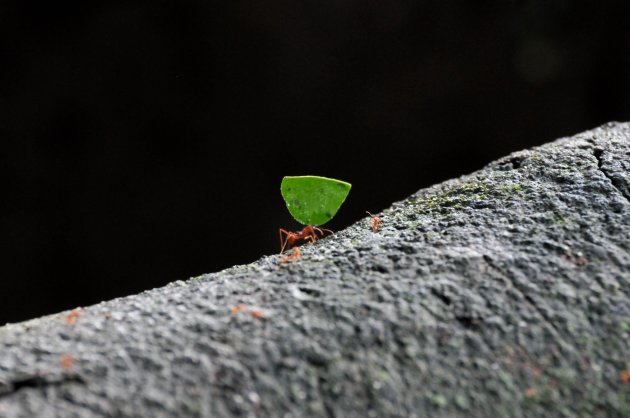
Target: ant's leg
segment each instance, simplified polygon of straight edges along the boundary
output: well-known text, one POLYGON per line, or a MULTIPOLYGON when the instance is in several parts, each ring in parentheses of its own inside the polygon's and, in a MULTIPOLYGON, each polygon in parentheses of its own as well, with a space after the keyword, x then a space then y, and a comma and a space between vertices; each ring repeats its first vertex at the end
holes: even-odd
POLYGON ((282 228, 279 229, 280 247, 280 253, 282 253, 284 246, 282 234, 283 232, 287 232, 282 229, 282 228))
POLYGON ((279 230, 280 244, 281 248, 280 250, 280 254, 282 254, 288 241, 288 236, 291 233, 281 228, 279 230), (284 242, 283 240, 283 235, 282 237, 283 232, 287 238, 284 242))

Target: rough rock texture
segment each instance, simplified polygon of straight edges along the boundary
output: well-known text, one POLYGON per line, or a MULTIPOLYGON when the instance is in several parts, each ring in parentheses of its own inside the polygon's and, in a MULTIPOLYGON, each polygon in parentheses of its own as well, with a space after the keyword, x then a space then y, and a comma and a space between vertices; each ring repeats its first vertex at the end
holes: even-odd
POLYGON ((384 227, 374 234, 366 219, 311 246, 304 246, 299 261, 281 263, 277 254, 255 262, 80 310, 80 315, 68 312, 0 328, 0 417, 105 416, 290 416, 379 417, 389 416, 444 417, 630 417, 630 124, 609 124, 595 130, 503 158, 476 173, 426 189, 382 212, 384 227), (251 314, 259 309, 262 317, 251 314))

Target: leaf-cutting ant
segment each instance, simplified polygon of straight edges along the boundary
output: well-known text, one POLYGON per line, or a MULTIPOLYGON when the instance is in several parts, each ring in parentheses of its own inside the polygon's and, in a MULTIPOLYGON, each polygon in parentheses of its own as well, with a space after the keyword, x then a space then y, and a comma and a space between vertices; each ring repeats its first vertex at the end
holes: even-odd
POLYGON ((377 232, 379 227, 380 226, 384 223, 383 222, 380 218, 376 216, 371 214, 370 212, 366 211, 366 212, 372 219, 372 228, 373 232, 377 232))
POLYGON ((320 228, 316 226, 307 226, 299 232, 293 232, 287 231, 281 228, 279 229, 280 243, 281 249, 280 253, 282 254, 285 249, 289 249, 296 245, 296 241, 302 240, 313 243, 319 239, 324 236, 324 232, 328 232, 332 235, 333 231, 326 229, 320 228), (317 231, 320 235, 321 233, 321 237, 316 234, 317 231), (286 235, 283 241, 283 233, 286 235))

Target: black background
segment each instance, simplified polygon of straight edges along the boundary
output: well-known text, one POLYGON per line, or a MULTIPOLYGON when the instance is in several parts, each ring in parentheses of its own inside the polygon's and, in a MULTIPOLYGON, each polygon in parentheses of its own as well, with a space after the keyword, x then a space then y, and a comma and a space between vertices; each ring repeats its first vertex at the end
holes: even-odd
POLYGON ((528 2, 368 0, 145 1, 0 2, 0 153, 5 181, 0 212, 2 238, 0 323, 19 320, 133 293, 278 252, 278 227, 297 229, 278 192, 282 175, 314 174, 340 178, 354 184, 349 198, 329 227, 337 230, 426 186, 474 170, 507 153, 575 133, 612 120, 630 120, 630 33, 625 2, 598 2, 577 6, 571 1, 528 2))

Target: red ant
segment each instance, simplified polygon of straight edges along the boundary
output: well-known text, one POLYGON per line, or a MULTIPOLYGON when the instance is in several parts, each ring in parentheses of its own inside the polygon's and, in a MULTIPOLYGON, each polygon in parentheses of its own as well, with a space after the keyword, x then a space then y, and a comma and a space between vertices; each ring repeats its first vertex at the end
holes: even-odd
POLYGON ((380 218, 376 216, 371 214, 370 212, 366 211, 366 212, 372 219, 372 228, 373 232, 377 232, 379 227, 379 226, 383 224, 383 222, 380 218))
POLYGON ((294 246, 296 241, 301 240, 308 241, 313 244, 316 241, 321 238, 315 233, 318 232, 322 235, 320 236, 323 237, 325 232, 333 233, 333 231, 326 229, 320 228, 316 226, 307 226, 300 232, 293 232, 287 231, 281 228, 279 230, 280 241, 281 249, 280 253, 282 254, 285 249, 289 249, 294 246), (283 241, 283 232, 285 234, 285 238, 283 241))

